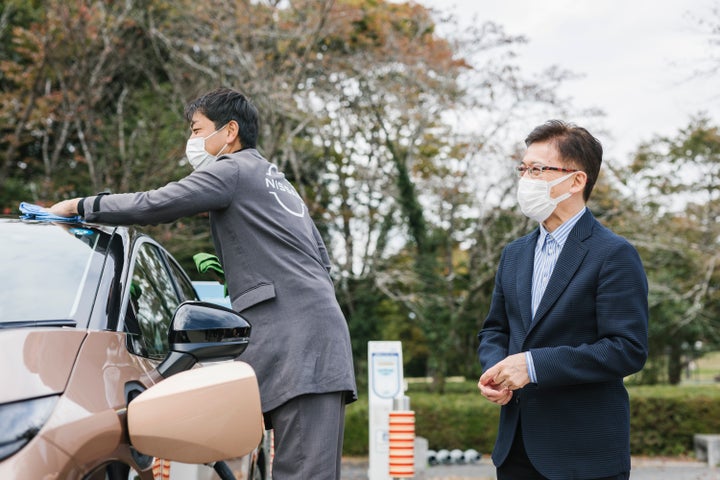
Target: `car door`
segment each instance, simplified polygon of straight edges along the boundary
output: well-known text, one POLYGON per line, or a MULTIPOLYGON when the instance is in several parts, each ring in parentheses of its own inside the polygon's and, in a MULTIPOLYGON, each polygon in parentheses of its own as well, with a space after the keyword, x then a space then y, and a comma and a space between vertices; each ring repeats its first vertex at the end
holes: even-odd
MULTIPOLYGON (((88 342, 96 353, 86 354, 84 363, 97 364, 102 355, 101 351, 116 352, 108 355, 102 368, 105 386, 105 397, 111 399, 123 396, 122 404, 117 406, 126 406, 141 393, 162 379, 156 369, 168 352, 168 331, 175 311, 182 300, 193 299, 194 291, 181 285, 182 272, 166 251, 149 237, 140 235, 131 244, 131 252, 125 257, 130 259, 125 282, 115 283, 126 285, 119 314, 124 321, 108 320, 108 327, 117 326, 118 332, 103 331, 91 334, 88 342), (123 352, 117 351, 113 338, 117 334, 124 344, 123 352)), ((86 476, 87 480, 103 479, 148 478, 159 478, 163 471, 169 472, 170 463, 145 455, 126 444, 119 447, 124 452, 118 459, 102 465, 86 476)), ((119 270, 108 262, 108 269, 113 271, 116 279, 119 270)), ((177 478, 197 478, 193 476, 177 478)), ((107 305, 115 304, 112 300, 107 305)))
MULTIPOLYGON (((126 308, 126 332, 128 332, 128 349, 134 354, 150 360, 154 366, 165 357, 168 351, 168 332, 174 312, 184 300, 197 300, 197 295, 188 276, 170 254, 150 239, 142 238, 136 241, 131 268, 128 302, 126 308)), ((156 473, 179 479, 194 479, 199 480, 217 478, 211 467, 203 465, 190 465, 153 458, 153 469, 156 473)), ((227 467, 239 478, 247 478, 252 470, 253 458, 249 457, 227 460, 227 467)), ((140 389, 131 392, 131 397, 140 393, 140 389)))
MULTIPOLYGON (((104 278, 113 280, 107 282, 101 281, 97 297, 103 299, 95 303, 98 318, 105 312, 105 328, 89 328, 64 396, 68 402, 83 406, 83 410, 71 426, 73 435, 73 455, 84 480, 141 478, 153 479, 157 465, 157 460, 134 449, 127 441, 123 418, 127 407, 133 399, 162 379, 156 368, 168 352, 168 331, 175 311, 188 295, 188 290, 181 288, 169 264, 170 258, 159 245, 148 237, 138 236, 130 245, 131 251, 128 255, 120 248, 112 249, 113 260, 106 260, 104 278), (122 264, 129 259, 126 269, 122 264)), ((104 325, 99 320, 92 320, 91 325, 104 325)))

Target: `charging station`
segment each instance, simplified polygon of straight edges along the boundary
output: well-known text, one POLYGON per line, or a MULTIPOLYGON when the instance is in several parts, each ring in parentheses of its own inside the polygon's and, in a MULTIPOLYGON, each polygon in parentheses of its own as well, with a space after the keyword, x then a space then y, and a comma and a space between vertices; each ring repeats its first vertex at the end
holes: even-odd
POLYGON ((393 400, 404 392, 402 346, 400 341, 369 341, 368 345, 369 383, 368 391, 369 411, 369 459, 368 480, 390 480, 389 467, 389 431, 388 427, 390 412, 393 408, 393 400))

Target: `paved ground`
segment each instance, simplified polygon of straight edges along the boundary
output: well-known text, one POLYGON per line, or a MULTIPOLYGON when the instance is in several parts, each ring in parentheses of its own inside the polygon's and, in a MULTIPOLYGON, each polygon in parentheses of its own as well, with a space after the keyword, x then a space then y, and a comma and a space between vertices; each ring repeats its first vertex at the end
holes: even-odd
MULTIPOLYGON (((633 458, 630 480, 720 480, 720 467, 711 468, 707 464, 691 460, 658 458, 633 458)), ((495 470, 490 461, 486 456, 479 463, 470 465, 447 465, 429 466, 423 471, 417 471, 414 478, 418 480, 495 480, 495 470)), ((367 472, 368 466, 367 459, 361 458, 344 458, 342 480, 367 480, 367 472)))

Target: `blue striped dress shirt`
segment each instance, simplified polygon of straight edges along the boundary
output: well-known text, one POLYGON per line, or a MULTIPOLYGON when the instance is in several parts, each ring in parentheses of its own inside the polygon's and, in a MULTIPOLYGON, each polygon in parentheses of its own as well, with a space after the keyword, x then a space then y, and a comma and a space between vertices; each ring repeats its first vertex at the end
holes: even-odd
MULTIPOLYGON (((537 242, 535 248, 532 283, 532 312, 533 320, 538 307, 563 247, 572 229, 586 211, 586 206, 571 218, 562 224, 554 232, 548 232, 542 224, 540 224, 540 230, 537 242)), ((530 351, 525 352, 528 370, 528 375, 532 383, 536 383, 537 381, 533 360, 530 351)))

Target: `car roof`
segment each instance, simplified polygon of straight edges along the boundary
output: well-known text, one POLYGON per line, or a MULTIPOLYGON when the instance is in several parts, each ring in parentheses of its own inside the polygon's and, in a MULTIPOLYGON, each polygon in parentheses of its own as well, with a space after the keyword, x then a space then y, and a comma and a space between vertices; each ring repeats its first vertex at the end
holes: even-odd
POLYGON ((134 229, 131 227, 124 227, 112 225, 95 224, 84 222, 53 222, 42 220, 24 219, 19 216, 15 216, 6 214, 0 214, 0 225, 5 224, 24 224, 29 226, 29 228, 51 225, 59 228, 63 228, 68 226, 75 227, 85 227, 100 230, 106 233, 111 234, 115 232, 124 230, 129 232, 134 229))

